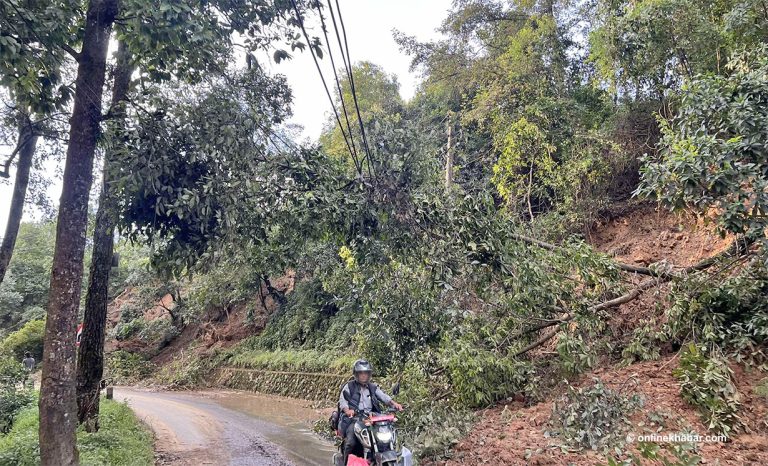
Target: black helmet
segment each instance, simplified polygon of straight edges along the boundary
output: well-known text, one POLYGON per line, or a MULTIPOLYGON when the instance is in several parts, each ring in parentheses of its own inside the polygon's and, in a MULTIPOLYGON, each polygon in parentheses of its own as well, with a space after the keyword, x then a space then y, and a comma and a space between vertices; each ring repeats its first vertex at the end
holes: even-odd
POLYGON ((358 374, 362 372, 369 372, 369 378, 373 371, 373 367, 368 361, 361 359, 354 362, 353 369, 353 375, 355 380, 359 382, 358 378, 358 374))

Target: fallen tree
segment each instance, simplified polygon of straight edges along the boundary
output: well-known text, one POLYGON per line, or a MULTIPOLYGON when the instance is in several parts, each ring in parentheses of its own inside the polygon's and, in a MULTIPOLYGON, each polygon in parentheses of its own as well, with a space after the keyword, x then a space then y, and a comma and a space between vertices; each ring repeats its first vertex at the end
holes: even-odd
MULTIPOLYGON (((617 307, 632 301, 637 298, 645 291, 655 286, 665 283, 689 273, 705 270, 726 258, 730 257, 739 256, 745 253, 749 255, 749 249, 753 242, 748 239, 737 239, 724 251, 716 255, 703 260, 692 266, 684 268, 681 274, 666 273, 644 281, 625 294, 607 301, 591 306, 587 310, 591 312, 597 312, 617 307)), ((560 330, 559 325, 573 320, 576 314, 562 309, 563 313, 561 318, 543 322, 527 329, 522 333, 527 334, 554 327, 536 340, 515 353, 515 357, 520 356, 532 350, 541 346, 556 336, 560 330)), ((547 249, 563 249, 558 246, 536 240, 519 235, 515 235, 516 238, 547 249)))

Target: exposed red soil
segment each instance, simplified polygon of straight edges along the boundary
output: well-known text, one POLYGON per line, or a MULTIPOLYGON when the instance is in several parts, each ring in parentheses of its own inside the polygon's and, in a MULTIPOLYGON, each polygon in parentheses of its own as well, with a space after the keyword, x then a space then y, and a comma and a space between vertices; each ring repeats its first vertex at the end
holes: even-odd
POLYGON ((647 265, 665 260, 673 265, 683 267, 690 266, 706 258, 717 254, 726 249, 732 241, 731 237, 722 238, 715 232, 715 228, 708 218, 696 218, 682 214, 674 214, 650 204, 639 204, 625 207, 618 215, 613 215, 595 225, 589 236, 592 244, 599 250, 607 253, 626 263, 638 265, 647 265))
MULTIPOLYGON (((723 251, 730 245, 732 237, 721 238, 708 220, 670 214, 651 205, 630 205, 595 226, 589 236, 593 246, 626 264, 649 265, 663 260, 676 267, 687 267, 723 251)), ((494 464, 525 465, 585 465, 607 464, 607 457, 600 452, 588 451, 573 452, 561 447, 561 440, 545 437, 557 392, 547 401, 527 407, 518 401, 479 412, 480 419, 468 436, 457 445, 452 459, 437 464, 454 465, 494 464)), ((677 364, 677 355, 669 354, 670 348, 660 348, 663 358, 659 361, 643 362, 626 367, 606 366, 582 377, 575 385, 589 383, 598 377, 608 387, 617 388, 632 378, 633 391, 641 395, 646 404, 630 417, 637 435, 651 433, 650 413, 661 414, 666 421, 661 433, 672 434, 690 429, 702 435, 708 435, 707 427, 702 424, 698 412, 679 397, 679 384, 671 373, 677 364)), ((753 389, 765 374, 756 371, 748 372, 740 367, 733 367, 734 379, 742 397, 742 418, 748 430, 727 443, 699 443, 699 452, 706 464, 738 465, 749 464, 768 464, 768 400, 753 393, 753 389)), ((628 341, 635 329, 654 318, 661 322, 668 305, 669 283, 648 290, 636 299, 610 311, 607 327, 616 341, 628 341)), ((535 351, 534 358, 552 354, 555 339, 535 351)), ((647 277, 627 276, 628 288, 647 277)), ((628 450, 637 453, 630 444, 628 450)))
MULTIPOLYGON (((230 347, 248 337, 259 333, 265 326, 269 316, 277 307, 272 297, 268 295, 267 290, 263 288, 260 294, 264 296, 263 305, 259 292, 246 301, 223 308, 212 308, 207 311, 196 321, 185 325, 180 334, 166 346, 160 349, 153 348, 146 342, 134 337, 121 341, 109 339, 105 342, 105 349, 107 353, 120 350, 151 355, 153 364, 163 365, 169 362, 183 351, 189 350, 200 354, 209 353, 217 349, 230 347), (249 308, 252 315, 248 316, 249 308)), ((143 317, 147 322, 159 319, 172 319, 171 313, 177 306, 172 295, 166 294, 153 306, 143 311, 143 317)), ((135 298, 134 288, 128 288, 113 300, 108 307, 107 334, 120 322, 122 306, 135 298)), ((294 286, 295 274, 292 270, 272 281, 274 288, 284 293, 292 291, 294 286)))
MULTIPOLYGON (((717 233, 710 216, 702 218, 683 214, 674 214, 650 204, 634 204, 626 207, 595 226, 590 236, 594 247, 615 257, 617 261, 637 265, 648 265, 664 261, 676 268, 688 267, 721 253, 730 246, 734 238, 730 235, 722 237, 717 233)), ((655 320, 657 325, 664 323, 664 312, 671 304, 669 300, 670 283, 662 283, 641 294, 638 298, 611 310, 607 325, 615 341, 627 343, 636 328, 655 320)), ((624 275, 630 288, 648 277, 624 275)), ((661 348, 662 355, 668 348, 661 348)))
MULTIPOLYGON (((606 455, 593 451, 571 451, 561 448, 561 441, 555 437, 545 437, 554 404, 550 401, 526 407, 519 403, 498 406, 480 413, 482 421, 475 426, 471 434, 456 446, 453 459, 438 464, 460 465, 504 464, 509 465, 563 465, 590 466, 607 463, 606 455)), ((593 378, 599 378, 608 388, 619 389, 624 386, 623 393, 640 393, 645 404, 630 417, 635 435, 645 435, 655 432, 659 426, 653 424, 654 419, 665 418, 660 434, 673 434, 691 429, 704 436, 707 432, 696 411, 685 403, 679 395, 679 386, 672 373, 677 361, 675 356, 669 356, 659 361, 645 362, 622 368, 603 368, 585 376, 575 385, 591 383, 593 378)), ((735 465, 756 464, 768 464, 768 441, 765 415, 768 405, 766 398, 752 395, 750 386, 759 379, 759 373, 753 373, 748 377, 737 377, 737 384, 744 397, 744 421, 751 433, 740 434, 729 443, 702 443, 698 445, 698 453, 707 464, 735 465)), ((627 448, 637 453, 630 443, 627 448)))
MULTIPOLYGON (((107 335, 120 321, 123 305, 134 299, 134 288, 127 288, 108 305, 106 329, 107 335)), ((165 319, 172 320, 171 313, 176 307, 172 294, 166 294, 159 299, 156 304, 144 310, 142 314, 144 319, 148 322, 160 319, 165 319)), ((135 337, 120 341, 108 338, 105 342, 105 352, 109 353, 114 351, 121 350, 130 352, 143 353, 149 350, 146 343, 135 337)))
POLYGON ((153 364, 162 365, 168 363, 178 354, 184 350, 189 349, 201 354, 211 352, 216 349, 229 347, 250 336, 259 333, 266 323, 266 313, 259 303, 253 321, 249 322, 247 316, 247 303, 242 303, 235 306, 230 310, 213 310, 208 312, 200 321, 186 325, 179 336, 152 358, 153 364))
MULTIPOLYGON (((186 325, 179 336, 152 358, 152 362, 158 365, 162 365, 168 363, 184 350, 192 350, 199 354, 209 354, 218 349, 231 347, 244 339, 261 332, 265 326, 269 317, 276 309, 277 304, 272 297, 268 295, 267 290, 263 288, 260 295, 258 293, 247 301, 223 308, 211 308, 196 322, 186 325), (252 315, 248 316, 249 308, 252 315), (260 296, 264 296, 263 303, 260 296)), ((272 281, 274 288, 284 293, 293 291, 295 276, 294 272, 290 271, 285 275, 272 281)))

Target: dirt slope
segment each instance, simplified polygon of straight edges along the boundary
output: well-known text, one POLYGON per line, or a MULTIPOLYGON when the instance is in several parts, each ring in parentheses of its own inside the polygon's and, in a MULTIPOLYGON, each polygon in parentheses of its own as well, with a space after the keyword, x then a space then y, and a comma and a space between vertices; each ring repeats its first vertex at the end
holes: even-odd
MULTIPOLYGON (((607 464, 606 455, 591 451, 571 451, 561 448, 561 441, 546 434, 557 393, 547 401, 527 407, 520 403, 501 405, 480 413, 480 420, 470 434, 457 445, 452 459, 440 464, 455 465, 507 464, 512 465, 585 465, 607 464)), ((594 246, 625 263, 647 265, 665 260, 676 267, 690 266, 727 248, 733 238, 721 238, 705 220, 677 216, 648 205, 626 207, 596 226, 589 236, 594 246)), ((659 361, 643 362, 625 368, 608 365, 582 376, 576 385, 590 383, 597 378, 609 387, 616 388, 626 382, 635 385, 634 391, 644 399, 644 407, 633 414, 632 421, 635 435, 643 435, 660 428, 662 433, 672 434, 681 431, 692 430, 703 435, 708 433, 696 410, 684 402, 679 395, 679 385, 671 372, 677 365, 677 355, 669 354, 659 361), (658 419, 664 419, 664 426, 658 425, 658 419)), ((704 458, 704 464, 739 465, 751 464, 760 465, 768 464, 768 398, 755 395, 752 391, 764 374, 746 372, 738 367, 733 367, 744 408, 742 415, 749 431, 736 437, 731 443, 700 443, 698 453, 704 458)), ((619 340, 630 337, 633 330, 646 318, 662 315, 668 286, 661 286, 648 291, 639 298, 612 311, 613 317, 608 325, 619 340)), ((544 354, 553 348, 542 348, 544 354)))
MULTIPOLYGON (((597 464, 607 464, 606 456, 599 452, 587 451, 574 452, 561 449, 559 439, 545 436, 554 404, 550 401, 527 407, 518 402, 481 412, 482 420, 470 435, 457 445, 454 458, 444 463, 451 466, 493 464, 518 465, 560 465, 593 466, 597 464)), ((576 385, 590 383, 597 378, 610 388, 617 389, 626 382, 635 386, 633 390, 641 394, 645 405, 636 411, 631 419, 634 428, 629 432, 635 435, 647 435, 661 427, 661 434, 671 434, 691 429, 704 436, 707 432, 697 413, 679 397, 679 386, 671 371, 676 365, 676 356, 671 356, 658 361, 645 362, 622 368, 603 368, 583 376, 576 385), (653 424, 663 418, 664 426, 653 424)), ((740 391, 744 396, 744 419, 752 432, 737 436, 732 443, 700 443, 699 453, 708 464, 735 465, 768 465, 768 429, 765 424, 768 403, 765 397, 756 396, 751 391, 758 378, 756 374, 742 374, 737 379, 740 391)), ((630 450, 637 452, 630 443, 630 450)))
MULTIPOLYGON (((105 343, 105 349, 107 353, 119 350, 139 353, 151 358, 152 364, 165 365, 184 352, 191 351, 197 354, 209 353, 217 349, 230 347, 250 336, 260 333, 277 304, 264 287, 260 292, 264 297, 263 301, 257 291, 246 301, 219 307, 212 307, 182 328, 180 333, 166 344, 142 340, 138 335, 119 341, 108 337, 105 343)), ((177 306, 172 295, 166 294, 153 305, 143 311, 143 318, 147 323, 163 319, 172 322, 172 313, 177 306)), ((115 298, 108 308, 107 336, 120 321, 123 306, 137 299, 134 289, 129 288, 115 298)), ((273 280, 273 286, 278 290, 285 293, 293 290, 295 274, 290 271, 283 276, 273 280)), ((182 289, 182 296, 186 292, 182 289)))
POLYGON ((589 236, 590 242, 599 250, 607 253, 626 263, 638 265, 648 265, 665 259, 673 265, 683 267, 690 266, 708 257, 718 254, 727 248, 732 241, 731 237, 722 238, 716 234, 714 225, 705 218, 695 218, 682 214, 674 214, 650 204, 631 204, 617 210, 595 226, 589 236))

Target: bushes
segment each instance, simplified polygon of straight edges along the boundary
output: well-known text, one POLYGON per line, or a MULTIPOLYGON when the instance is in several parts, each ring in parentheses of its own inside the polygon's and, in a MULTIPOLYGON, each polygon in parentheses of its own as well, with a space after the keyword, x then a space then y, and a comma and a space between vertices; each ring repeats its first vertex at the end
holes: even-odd
POLYGON ((680 358, 680 366, 673 371, 680 383, 681 397, 698 408, 704 421, 710 430, 729 436, 741 428, 741 421, 738 415, 741 406, 739 394, 732 380, 732 373, 726 360, 717 355, 707 356, 695 344, 690 344, 680 358))
POLYGON ((148 377, 154 370, 154 365, 139 354, 120 350, 106 354, 106 377, 111 377, 115 383, 122 384, 131 384, 148 377))
POLYGON ((653 196, 673 208, 689 207, 701 213, 714 212, 720 231, 738 234, 751 232, 764 239, 768 221, 768 191, 766 187, 766 173, 768 169, 768 149, 764 143, 768 122, 765 116, 765 106, 768 101, 768 45, 762 44, 732 56, 727 65, 727 76, 704 75, 690 81, 683 90, 678 113, 672 122, 664 122, 661 158, 657 161, 645 157, 641 183, 637 191, 640 195, 653 196))
POLYGON ((768 360, 765 350, 768 339, 768 300, 764 299, 768 291, 768 270, 763 265, 755 265, 737 276, 726 279, 720 284, 713 286, 705 276, 696 276, 678 285, 672 294, 673 304, 667 313, 669 323, 663 330, 663 337, 682 343, 690 340, 705 345, 715 345, 721 347, 738 361, 745 359, 751 362, 762 363, 768 360))
POLYGON ((119 341, 123 341, 135 337, 148 344, 160 348, 164 347, 180 334, 180 330, 174 325, 170 317, 163 316, 151 320, 147 320, 143 317, 138 317, 126 322, 120 322, 110 332, 112 337, 119 341))
POLYGON ((4 436, 0 436, 0 464, 5 465, 28 466, 36 466, 40 464, 40 452, 38 438, 38 434, 39 422, 37 408, 30 406, 22 411, 14 422, 11 430, 4 436))
POLYGON ((19 390, 18 386, 26 379, 27 374, 22 367, 20 362, 7 357, 0 359, 0 432, 6 433, 10 428, 15 417, 21 409, 33 403, 35 399, 33 392, 23 387, 19 390))
POLYGON ((127 339, 141 331, 145 325, 144 318, 140 317, 126 322, 120 322, 110 332, 112 337, 119 341, 127 340, 127 339))
POLYGON ((0 391, 0 432, 7 433, 13 424, 15 418, 22 409, 33 404, 36 400, 34 393, 30 390, 14 390, 4 389, 0 391))
POLYGON ((637 395, 630 397, 624 396, 621 392, 605 387, 602 382, 596 379, 593 385, 577 389, 569 385, 567 393, 556 402, 550 422, 553 428, 553 433, 563 439, 567 445, 578 448, 588 448, 594 450, 601 450, 616 446, 622 443, 629 423, 628 416, 632 411, 641 406, 642 402, 637 395))
POLYGON ((245 350, 234 349, 228 359, 229 365, 243 368, 280 371, 328 373, 343 374, 350 373, 352 365, 357 358, 352 355, 341 356, 337 354, 312 350, 277 351, 245 350))
POLYGON ((7 336, 0 345, 0 353, 6 354, 20 362, 23 357, 25 352, 29 351, 38 362, 42 359, 44 330, 45 324, 45 320, 33 320, 26 323, 23 327, 7 336))
POLYGON ((657 319, 651 319, 635 329, 633 337, 621 354, 629 362, 636 360, 659 359, 659 347, 668 344, 676 347, 691 342, 707 347, 721 347, 727 356, 735 361, 764 366, 768 361, 766 346, 768 339, 768 300, 764 299, 768 291, 768 269, 756 261, 737 276, 730 277, 718 283, 713 283, 711 277, 703 273, 694 274, 674 283, 669 298, 671 304, 665 312, 663 325, 657 324, 657 319))
MULTIPOLYGON (((88 466, 105 465, 114 465, 149 466, 154 464, 153 439, 152 435, 138 420, 127 405, 107 400, 102 400, 100 410, 100 430, 96 433, 89 433, 80 428, 77 437, 81 463, 88 466)), ((13 427, 7 435, 0 437, 0 465, 37 466, 40 462, 38 435, 39 421, 36 407, 29 407, 20 413, 13 427)))
POLYGON ((652 442, 638 442, 637 447, 639 454, 630 453, 628 458, 622 461, 612 457, 608 457, 608 466, 643 466, 649 464, 648 459, 654 462, 651 464, 662 464, 665 466, 695 466, 701 463, 702 458, 696 455, 696 445, 691 443, 682 443, 664 444, 660 445, 652 442))
POLYGON ((180 334, 180 330, 175 326, 173 324, 170 317, 161 317, 146 322, 141 328, 138 333, 138 336, 142 341, 153 344, 159 348, 163 348, 169 344, 174 338, 180 334))
POLYGON ((184 388, 197 386, 203 383, 211 373, 212 369, 218 361, 216 358, 208 359, 202 359, 196 354, 182 351, 169 363, 161 367, 159 371, 155 374, 154 379, 158 381, 162 384, 170 388, 184 388))
POLYGON ((502 399, 525 390, 528 382, 532 377, 532 369, 529 363, 514 360, 489 351, 470 346, 463 341, 456 341, 454 345, 445 344, 443 353, 445 366, 448 371, 452 388, 459 401, 469 407, 484 407, 502 399))
POLYGON ((475 418, 474 413, 465 405, 457 401, 447 375, 436 365, 437 359, 427 352, 417 355, 408 362, 400 376, 401 393, 397 400, 407 408, 397 415, 401 422, 399 428, 404 442, 421 458, 429 458, 440 459, 450 455, 450 450, 469 430, 475 418))
POLYGON ((353 329, 355 324, 353 309, 342 310, 338 307, 342 302, 350 303, 350 300, 336 297, 325 290, 322 282, 316 278, 297 282, 294 290, 286 296, 286 302, 282 309, 278 309, 261 335, 252 342, 254 347, 272 350, 280 350, 294 348, 336 350, 348 349, 352 344, 353 329))

